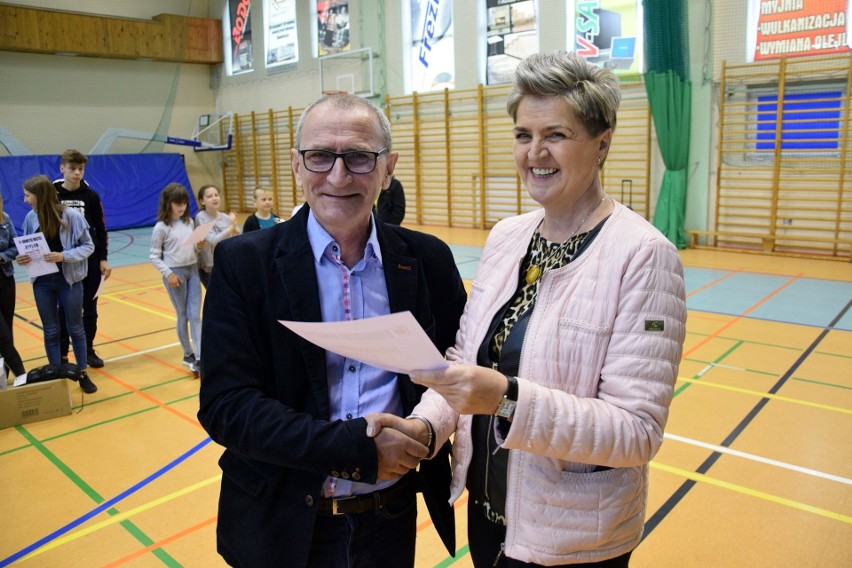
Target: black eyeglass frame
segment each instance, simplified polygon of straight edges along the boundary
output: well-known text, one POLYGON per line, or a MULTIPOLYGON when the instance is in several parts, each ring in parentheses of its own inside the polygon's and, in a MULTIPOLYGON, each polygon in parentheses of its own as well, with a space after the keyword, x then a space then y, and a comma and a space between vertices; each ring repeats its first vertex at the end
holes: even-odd
POLYGON ((306 169, 314 173, 326 173, 332 170, 338 158, 342 160, 347 171, 353 174, 368 174, 373 172, 376 168, 379 156, 389 150, 387 146, 378 151, 354 150, 342 153, 338 153, 323 149, 316 149, 312 148, 306 149, 297 149, 298 153, 302 156, 303 163, 306 169), (335 157, 328 169, 322 170, 316 170, 309 167, 305 157, 306 152, 321 152, 335 157), (373 156, 373 167, 368 171, 353 171, 349 166, 346 159, 347 156, 354 154, 364 154, 373 156))

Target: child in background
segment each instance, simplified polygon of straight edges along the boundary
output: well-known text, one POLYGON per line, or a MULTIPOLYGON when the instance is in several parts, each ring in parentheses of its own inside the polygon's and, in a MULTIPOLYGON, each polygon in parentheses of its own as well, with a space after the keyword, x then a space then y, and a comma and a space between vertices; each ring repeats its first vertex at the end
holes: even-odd
MULTIPOLYGON (((81 372, 80 385, 84 393, 93 393, 98 390, 85 371, 87 364, 86 337, 83 322, 83 283, 88 271, 88 257, 96 251, 85 218, 76 210, 60 203, 53 183, 45 175, 36 175, 26 180, 23 185, 25 202, 32 207, 23 222, 22 231, 24 235, 43 234, 50 251, 42 256, 43 261, 57 263, 59 271, 41 275, 33 278, 33 294, 42 325, 46 353, 49 364, 59 364, 61 359, 60 346, 60 308, 64 315, 77 365, 81 372)), ((33 260, 29 254, 19 254, 16 261, 25 267, 33 260)))
POLYGON ((213 266, 213 253, 217 244, 226 238, 239 234, 239 229, 236 222, 236 215, 233 211, 226 215, 219 212, 220 197, 218 188, 214 185, 209 184, 201 187, 198 192, 198 203, 202 209, 196 214, 195 221, 196 228, 202 225, 212 222, 212 226, 198 253, 198 262, 200 281, 206 290, 213 266))
MULTIPOLYGON (((14 378, 14 385, 18 386, 26 382, 26 371, 19 353, 14 345, 13 332, 13 321, 16 298, 16 284, 14 274, 14 259, 19 255, 14 240, 17 235, 15 228, 9 216, 3 210, 3 201, 0 195, 0 355, 14 378)), ((7 381, 0 377, 0 391, 5 390, 7 386, 7 381)))
POLYGON ((151 241, 150 260, 162 275, 164 284, 177 316, 176 332, 184 352, 183 364, 198 378, 198 364, 201 352, 201 288, 197 264, 197 247, 203 246, 203 241, 194 246, 185 243, 193 232, 194 228, 189 212, 189 194, 186 188, 178 183, 170 183, 161 192, 156 224, 153 230, 151 241))
MULTIPOLYGON (((108 279, 111 273, 111 268, 107 260, 108 248, 108 240, 103 205, 98 193, 93 190, 83 178, 88 157, 76 149, 68 149, 62 154, 60 168, 63 178, 53 182, 58 194, 59 202, 80 212, 88 222, 90 235, 95 245, 95 252, 87 259, 88 265, 87 277, 83 280, 83 323, 86 335, 88 365, 95 368, 104 367, 104 362, 94 350, 94 342, 97 333, 98 315, 98 299, 96 295, 101 283, 101 278, 108 279)), ((66 362, 70 341, 63 317, 60 317, 60 352, 62 361, 66 362)))
POLYGON ((261 187, 257 187, 254 191, 254 204, 257 211, 248 217, 244 223, 243 232, 253 231, 271 227, 281 222, 280 216, 272 212, 273 202, 273 194, 271 190, 261 187))

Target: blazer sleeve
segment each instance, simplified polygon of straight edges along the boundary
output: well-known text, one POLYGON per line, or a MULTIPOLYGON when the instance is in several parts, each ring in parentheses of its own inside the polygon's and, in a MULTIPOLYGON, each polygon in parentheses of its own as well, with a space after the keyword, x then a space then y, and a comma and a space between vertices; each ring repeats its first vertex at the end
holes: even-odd
POLYGON ((295 319, 293 303, 302 308, 309 300, 290 298, 291 286, 306 286, 306 275, 312 268, 312 259, 307 251, 294 255, 308 260, 281 263, 294 272, 284 286, 274 260, 274 247, 257 246, 258 241, 274 241, 273 236, 287 231, 268 230, 236 239, 226 239, 214 251, 214 266, 205 301, 203 317, 204 354, 201 360, 203 380, 200 390, 199 420, 214 441, 254 464, 254 468, 282 475, 297 470, 314 476, 318 492, 323 478, 333 471, 357 472, 361 482, 375 483, 378 475, 378 458, 375 442, 366 435, 366 420, 362 418, 331 421, 324 419, 316 401, 327 394, 320 386, 326 380, 325 351, 303 340, 279 323, 278 319, 295 319))

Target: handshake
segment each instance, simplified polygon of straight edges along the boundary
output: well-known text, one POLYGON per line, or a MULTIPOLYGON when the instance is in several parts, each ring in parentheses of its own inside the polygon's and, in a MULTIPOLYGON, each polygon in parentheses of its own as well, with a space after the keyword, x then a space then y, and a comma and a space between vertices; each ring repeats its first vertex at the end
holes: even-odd
POLYGON ((392 414, 382 413, 374 413, 367 416, 367 435, 374 439, 378 454, 378 480, 385 480, 396 479, 417 467, 420 461, 428 456, 431 433, 425 419, 415 418, 403 418, 392 414))

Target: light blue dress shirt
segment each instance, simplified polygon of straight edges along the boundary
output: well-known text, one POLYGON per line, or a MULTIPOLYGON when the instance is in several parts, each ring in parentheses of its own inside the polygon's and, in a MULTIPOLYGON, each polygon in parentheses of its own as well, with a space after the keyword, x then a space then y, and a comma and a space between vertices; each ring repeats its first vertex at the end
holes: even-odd
MULTIPOLYGON (((314 213, 310 210, 307 225, 308 236, 314 256, 323 322, 346 320, 344 300, 347 293, 351 320, 362 319, 390 314, 390 309, 381 253, 373 220, 363 256, 351 270, 340 261, 340 246, 315 219, 314 213), (348 277, 348 290, 344 290, 344 270, 348 277)), ((348 420, 379 411, 402 416, 402 403, 397 387, 397 375, 327 351, 326 360, 330 415, 331 420, 348 420)), ((395 480, 380 482, 374 485, 336 478, 327 478, 323 491, 327 497, 333 488, 333 497, 341 497, 372 492, 393 485, 395 480)))

